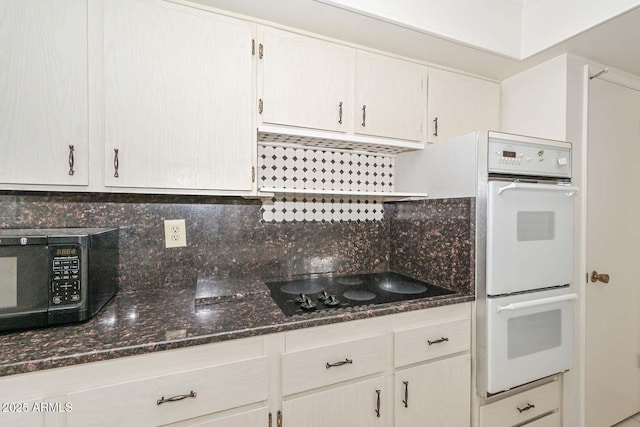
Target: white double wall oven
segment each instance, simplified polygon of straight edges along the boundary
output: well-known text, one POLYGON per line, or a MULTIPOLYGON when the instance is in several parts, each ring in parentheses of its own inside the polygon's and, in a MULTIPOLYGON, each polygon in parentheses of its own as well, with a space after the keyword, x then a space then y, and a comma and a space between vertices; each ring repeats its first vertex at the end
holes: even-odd
POLYGON ((428 146, 422 156, 429 184, 428 192, 433 198, 475 197, 476 244, 475 248, 476 306, 476 391, 483 398, 571 369, 573 356, 573 312, 576 296, 572 291, 574 247, 574 197, 578 190, 571 183, 571 147, 570 143, 496 132, 478 131, 428 146))
MULTIPOLYGON (((484 295, 486 331, 486 393, 497 393, 571 368, 573 357, 573 307, 576 297, 569 285, 573 282, 574 200, 575 189, 564 181, 550 182, 545 180, 535 183, 529 182, 490 180, 487 187, 486 280, 486 290, 484 295)), ((556 164, 559 158, 552 158, 556 164)))

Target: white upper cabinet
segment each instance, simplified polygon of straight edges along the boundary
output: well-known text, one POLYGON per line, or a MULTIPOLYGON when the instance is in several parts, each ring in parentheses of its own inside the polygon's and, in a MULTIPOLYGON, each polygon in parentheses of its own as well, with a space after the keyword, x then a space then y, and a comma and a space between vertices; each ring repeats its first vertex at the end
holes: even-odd
POLYGON ((500 85, 496 83, 434 68, 429 68, 428 85, 428 122, 429 128, 427 138, 429 142, 439 142, 455 136, 477 130, 500 130, 500 85))
POLYGON ((262 89, 262 122, 265 123, 335 131, 345 131, 353 106, 351 93, 355 53, 354 49, 308 37, 264 27, 262 41, 258 47, 260 62, 259 83, 262 89))
POLYGON ((105 182, 107 186, 141 188, 202 190, 209 192, 222 191, 250 191, 252 187, 252 168, 254 164, 255 131, 253 125, 253 83, 252 28, 249 23, 216 15, 208 12, 158 0, 110 0, 104 2, 105 148, 105 182))
POLYGON ((358 50, 356 60, 355 104, 358 111, 355 132, 361 134, 418 141, 423 140, 423 124, 425 119, 427 103, 425 85, 427 71, 426 67, 409 62, 358 50))
POLYGON ((0 142, 2 149, 0 160, 0 184, 88 185, 88 100, 87 51, 88 47, 87 20, 87 0, 61 0, 57 1, 25 0, 3 0, 0 4, 0 95, 0 142))
POLYGON ((426 90, 427 68, 417 64, 362 50, 297 34, 264 27, 258 50, 259 61, 258 70, 259 109, 262 132, 279 132, 300 137, 310 136, 322 139, 322 134, 306 134, 302 129, 333 132, 325 137, 367 144, 384 144, 384 140, 406 140, 411 150, 422 147, 409 145, 424 141, 424 122, 426 118, 426 90), (270 125, 281 126, 276 131, 270 125))

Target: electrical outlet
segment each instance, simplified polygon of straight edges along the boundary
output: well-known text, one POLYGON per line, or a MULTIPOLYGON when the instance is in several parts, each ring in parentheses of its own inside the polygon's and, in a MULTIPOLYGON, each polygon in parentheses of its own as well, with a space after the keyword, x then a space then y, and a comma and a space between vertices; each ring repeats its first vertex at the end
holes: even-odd
POLYGON ((171 220, 164 220, 165 238, 165 248, 179 247, 183 247, 187 246, 186 239, 186 227, 184 219, 175 219, 171 220))

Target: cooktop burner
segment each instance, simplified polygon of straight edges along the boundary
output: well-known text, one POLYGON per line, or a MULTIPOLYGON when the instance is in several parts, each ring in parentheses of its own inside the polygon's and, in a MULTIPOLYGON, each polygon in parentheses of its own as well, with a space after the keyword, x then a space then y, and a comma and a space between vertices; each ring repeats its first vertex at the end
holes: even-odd
POLYGON ((452 294, 456 292, 433 285, 393 272, 345 275, 338 276, 334 275, 317 276, 294 280, 267 282, 272 297, 285 314, 289 316, 327 310, 367 305, 371 305, 452 294))

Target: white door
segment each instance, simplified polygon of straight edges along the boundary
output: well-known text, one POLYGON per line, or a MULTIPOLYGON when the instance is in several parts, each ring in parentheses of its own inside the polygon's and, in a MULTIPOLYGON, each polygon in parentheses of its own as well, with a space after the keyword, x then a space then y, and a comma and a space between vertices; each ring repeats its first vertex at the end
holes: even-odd
POLYGON ((418 141, 422 141, 423 127, 426 109, 426 67, 380 55, 358 50, 356 58, 356 90, 355 97, 356 119, 355 133, 377 136, 418 141))
POLYGON ((105 173, 107 186, 217 190, 250 190, 252 186, 253 145, 255 141, 255 131, 252 127, 253 98, 252 93, 252 30, 249 23, 218 16, 208 12, 157 0, 110 0, 104 3, 105 135, 105 173))
POLYGON ((2 150, 0 157, 0 183, 33 184, 88 185, 88 149, 87 4, 86 0, 43 1, 39 0, 2 0, 0 5, 0 143, 2 150))
POLYGON ((355 49, 287 32, 265 28, 262 43, 262 57, 259 61, 259 75, 262 92, 263 110, 261 117, 263 123, 336 131, 345 131, 353 115, 352 97, 355 49))
POLYGON ((589 125, 588 129, 586 265, 590 276, 592 271, 610 275, 609 284, 589 281, 586 285, 586 419, 588 427, 610 426, 640 411, 640 278, 638 271, 640 248, 640 170, 636 163, 640 155, 640 92, 598 79, 592 79, 589 86, 589 125))
POLYGON ((420 427, 426 425, 456 427, 468 427, 470 423, 470 395, 471 370, 470 355, 467 353, 396 372, 395 377, 395 426, 402 427, 420 427))
POLYGON ((385 421, 391 414, 391 410, 384 405, 389 401, 384 390, 384 378, 380 377, 325 391, 314 393, 284 401, 282 405, 283 411, 283 426, 326 427, 370 427, 386 425, 385 421))
POLYGON ((428 132, 427 137, 429 142, 436 142, 443 141, 452 137, 478 130, 497 130, 500 126, 500 84, 476 78, 434 68, 429 68, 428 87, 428 132))
POLYGON ((487 263, 486 286, 488 295, 498 295, 564 285, 573 283, 574 205, 575 188, 553 184, 537 184, 491 181, 488 186, 487 201, 487 263))

